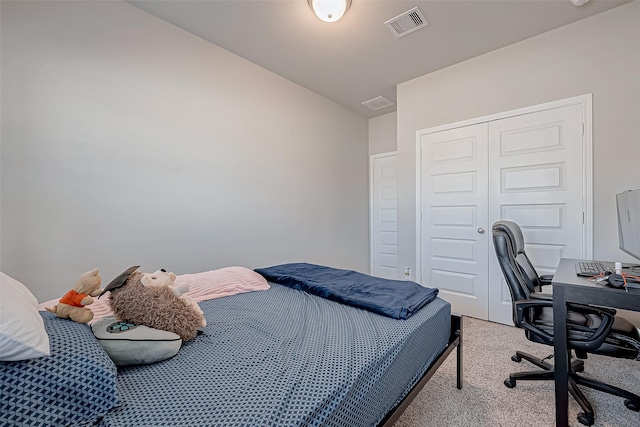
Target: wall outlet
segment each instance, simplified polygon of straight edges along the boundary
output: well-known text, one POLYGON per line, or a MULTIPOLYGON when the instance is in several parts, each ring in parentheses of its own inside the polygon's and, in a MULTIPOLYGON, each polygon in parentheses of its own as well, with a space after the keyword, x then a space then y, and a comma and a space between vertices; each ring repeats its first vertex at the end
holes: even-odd
POLYGON ((411 268, 409 267, 405 267, 404 271, 404 275, 405 279, 410 279, 411 277, 411 268))

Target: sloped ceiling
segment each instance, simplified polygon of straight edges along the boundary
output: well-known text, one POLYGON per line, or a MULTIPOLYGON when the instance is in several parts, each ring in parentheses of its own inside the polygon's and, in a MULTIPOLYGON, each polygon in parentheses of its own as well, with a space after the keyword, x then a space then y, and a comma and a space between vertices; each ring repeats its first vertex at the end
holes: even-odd
POLYGON ((284 0, 213 0, 205 1, 183 0, 143 0, 130 3, 154 15, 353 110, 369 118, 394 111, 395 105, 374 112, 360 104, 380 95, 396 103, 396 85, 409 80, 624 4, 629 0, 592 0, 578 8, 568 0, 483 0, 411 1, 353 0, 351 7, 339 22, 325 23, 316 17, 305 0, 288 1, 284 0), (416 6, 420 8, 429 23, 428 27, 397 39, 383 23, 416 6))

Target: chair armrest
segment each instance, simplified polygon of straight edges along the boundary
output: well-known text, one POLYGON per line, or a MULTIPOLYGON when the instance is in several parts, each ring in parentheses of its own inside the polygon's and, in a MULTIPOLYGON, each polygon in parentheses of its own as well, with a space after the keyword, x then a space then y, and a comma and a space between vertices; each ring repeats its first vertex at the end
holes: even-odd
POLYGON ((553 305, 552 300, 542 299, 523 299, 515 302, 515 308, 517 324, 523 328, 548 340, 550 344, 553 343, 553 335, 531 324, 527 318, 525 310, 528 310, 532 308, 543 307, 552 307, 553 305))
MULTIPOLYGON (((600 325, 596 328, 583 327, 575 325, 568 325, 569 332, 573 331, 585 335, 581 337, 574 334, 568 339, 569 343, 569 347, 585 350, 594 350, 601 346, 610 331, 615 319, 615 310, 611 309, 580 304, 568 304, 568 311, 572 311, 584 314, 598 315, 601 319, 600 325)), ((533 308, 553 307, 553 301, 548 299, 540 298, 516 301, 515 306, 517 323, 523 328, 542 337, 552 343, 554 338, 553 334, 539 328, 534 325, 528 320, 527 311, 533 308)))
POLYGON ((574 325, 571 325, 569 329, 581 333, 589 334, 583 338, 574 336, 570 338, 570 342, 573 347, 586 350, 594 350, 600 347, 608 336, 615 321, 616 310, 609 308, 599 307, 588 305, 569 303, 568 310, 584 314, 590 314, 600 316, 601 320, 600 325, 596 329, 574 325))
POLYGON ((539 279, 541 286, 550 285, 552 284, 553 278, 554 276, 550 274, 551 275, 545 275, 539 276, 539 279))

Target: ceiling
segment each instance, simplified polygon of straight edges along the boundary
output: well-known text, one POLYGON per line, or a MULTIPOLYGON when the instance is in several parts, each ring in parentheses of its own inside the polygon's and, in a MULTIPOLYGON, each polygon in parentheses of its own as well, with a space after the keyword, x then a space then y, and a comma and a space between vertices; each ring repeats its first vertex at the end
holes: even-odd
POLYGON ((360 104, 380 95, 396 103, 396 85, 409 80, 624 4, 630 0, 592 0, 578 8, 568 0, 447 0, 443 1, 353 0, 351 7, 340 21, 329 23, 318 20, 305 0, 228 0, 197 1, 193 0, 130 0, 131 4, 240 56, 310 90, 368 117, 375 117, 395 110, 395 105, 374 112, 360 104), (383 23, 417 6, 430 25, 397 39, 383 23))

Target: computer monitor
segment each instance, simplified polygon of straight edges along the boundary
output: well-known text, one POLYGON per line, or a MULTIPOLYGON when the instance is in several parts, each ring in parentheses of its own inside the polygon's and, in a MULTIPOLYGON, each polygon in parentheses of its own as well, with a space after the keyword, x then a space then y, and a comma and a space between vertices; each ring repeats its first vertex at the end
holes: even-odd
POLYGON ((623 251, 637 259, 640 260, 640 189, 622 192, 616 195, 616 200, 618 220, 619 242, 619 248, 623 251))

